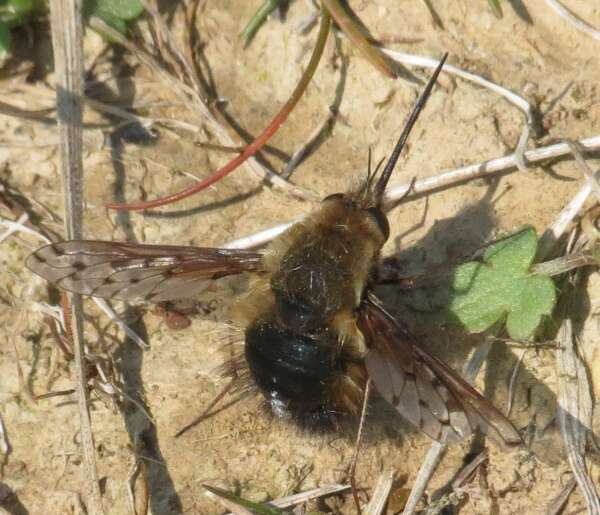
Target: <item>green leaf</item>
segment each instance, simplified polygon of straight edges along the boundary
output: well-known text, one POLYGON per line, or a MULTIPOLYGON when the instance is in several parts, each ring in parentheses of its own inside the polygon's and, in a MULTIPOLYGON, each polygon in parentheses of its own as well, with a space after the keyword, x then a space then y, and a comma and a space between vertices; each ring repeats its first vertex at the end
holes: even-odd
MULTIPOLYGON (((127 32, 127 22, 136 18, 144 11, 143 5, 137 0, 84 0, 84 15, 87 17, 92 16, 96 16, 103 20, 109 26, 123 34, 127 32)), ((102 36, 111 41, 111 37, 102 31, 98 31, 102 36)))
POLYGON ((488 3, 495 16, 498 18, 502 18, 503 16, 502 8, 501 7, 500 0, 488 0, 488 3))
POLYGON ((255 503, 244 499, 219 488, 210 486, 205 484, 204 487, 213 494, 234 504, 245 508, 255 515, 285 515, 285 512, 277 508, 263 504, 255 503))
MULTIPOLYGON (((100 18, 108 25, 118 31, 122 34, 126 34, 127 30, 127 25, 125 21, 121 18, 117 17, 110 13, 102 11, 97 12, 93 13, 100 18)), ((107 34, 102 31, 99 31, 102 36, 108 40, 112 42, 112 38, 107 34)))
POLYGON ((509 337, 523 339, 532 336, 543 316, 551 314, 556 301, 556 294, 553 281, 547 276, 533 275, 530 271, 537 249, 537 236, 533 228, 529 227, 489 247, 480 260, 466 263, 457 267, 453 276, 449 307, 450 315, 471 332, 480 332, 489 328, 504 317, 509 337))
POLYGON ((264 23, 269 15, 277 8, 281 1, 282 0, 264 0, 262 4, 252 17, 241 34, 241 36, 244 40, 246 45, 252 40, 258 30, 264 23))
POLYGON ((143 5, 137 0, 95 0, 93 10, 94 13, 100 15, 100 13, 111 15, 122 20, 132 20, 140 16, 144 9, 143 5))
POLYGON ((33 13, 35 6, 35 0, 11 0, 0 4, 0 22, 7 24, 9 28, 21 25, 26 22, 33 13))
POLYGON ((10 0, 8 4, 13 11, 15 13, 20 16, 24 16, 30 14, 33 10, 35 6, 34 0, 10 0))
POLYGON ((8 53, 10 49, 11 37, 10 29, 6 23, 0 22, 0 57, 8 53))

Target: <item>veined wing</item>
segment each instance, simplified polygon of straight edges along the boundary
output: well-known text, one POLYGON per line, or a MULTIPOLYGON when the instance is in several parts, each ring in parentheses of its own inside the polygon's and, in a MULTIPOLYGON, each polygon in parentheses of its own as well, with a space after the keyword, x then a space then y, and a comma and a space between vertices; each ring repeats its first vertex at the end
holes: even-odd
POLYGON ((521 437, 510 421, 473 387, 445 363, 422 348, 396 320, 383 309, 375 297, 370 296, 363 306, 360 318, 361 327, 371 348, 365 360, 366 368, 378 392, 402 415, 416 427, 435 440, 440 440, 445 432, 449 442, 463 439, 478 429, 501 445, 516 445, 521 443, 521 437))
POLYGON ((260 253, 244 250, 162 245, 153 245, 119 242, 84 240, 75 240, 55 243, 41 247, 28 257, 26 264, 30 270, 62 289, 80 294, 111 299, 158 302, 191 297, 205 289, 213 281, 222 277, 247 272, 262 271, 262 257, 260 253))

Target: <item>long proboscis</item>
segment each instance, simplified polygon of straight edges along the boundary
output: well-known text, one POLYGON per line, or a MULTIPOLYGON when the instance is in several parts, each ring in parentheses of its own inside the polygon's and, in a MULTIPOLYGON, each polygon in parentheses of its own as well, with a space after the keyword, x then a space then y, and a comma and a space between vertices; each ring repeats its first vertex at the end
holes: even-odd
POLYGON ((419 115, 424 108, 440 73, 449 54, 445 53, 430 79, 418 99, 412 111, 409 116, 402 132, 397 142, 390 158, 386 164, 384 169, 375 187, 375 197, 379 205, 381 203, 386 187, 408 137, 417 120, 419 115))

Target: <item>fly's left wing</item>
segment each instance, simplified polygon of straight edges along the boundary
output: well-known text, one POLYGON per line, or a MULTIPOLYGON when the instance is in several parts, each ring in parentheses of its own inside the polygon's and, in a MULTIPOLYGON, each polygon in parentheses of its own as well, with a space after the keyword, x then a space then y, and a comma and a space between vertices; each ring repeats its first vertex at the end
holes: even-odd
POLYGON ((520 435, 509 420, 464 379, 441 360, 423 349, 405 329, 389 314, 385 311, 374 296, 370 296, 365 302, 359 317, 360 325, 370 346, 365 362, 368 373, 380 395, 412 424, 433 439, 440 440, 445 432, 449 442, 461 440, 478 429, 501 445, 512 446, 522 443, 520 435))
POLYGON ((158 302, 188 298, 204 290, 214 281, 222 277, 248 272, 258 272, 262 270, 262 255, 253 251, 181 246, 155 245, 89 240, 75 240, 55 243, 42 247, 29 256, 26 262, 29 269, 63 290, 110 299, 158 302))

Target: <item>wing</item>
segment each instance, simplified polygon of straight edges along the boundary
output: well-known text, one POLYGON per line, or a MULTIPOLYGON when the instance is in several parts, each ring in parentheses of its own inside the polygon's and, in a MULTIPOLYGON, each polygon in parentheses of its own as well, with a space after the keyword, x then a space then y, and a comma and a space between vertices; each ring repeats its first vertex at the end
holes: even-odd
POLYGON ((410 422, 434 440, 440 440, 446 431, 449 442, 462 439, 478 429, 501 445, 511 446, 522 443, 520 435, 509 420, 475 389, 450 367, 418 345, 404 328, 382 308, 376 298, 370 296, 365 303, 360 316, 361 327, 371 347, 365 361, 366 368, 378 392, 410 422))
POLYGON ((158 302, 191 297, 205 289, 215 280, 225 276, 262 270, 262 255, 253 251, 179 246, 152 245, 117 242, 76 240, 51 244, 40 248, 28 257, 26 264, 30 270, 62 289, 80 294, 111 299, 158 302))

